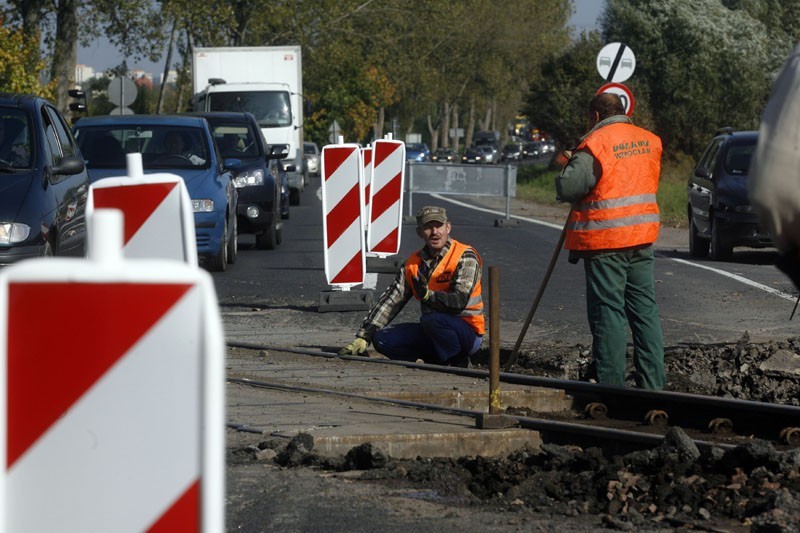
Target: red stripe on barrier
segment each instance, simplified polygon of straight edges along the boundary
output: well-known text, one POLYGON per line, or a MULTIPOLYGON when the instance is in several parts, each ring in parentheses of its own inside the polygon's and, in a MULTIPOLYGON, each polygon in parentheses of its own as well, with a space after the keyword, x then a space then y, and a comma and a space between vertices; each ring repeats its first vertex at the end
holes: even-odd
POLYGON ((373 156, 374 160, 373 167, 378 167, 386 159, 396 150, 400 148, 403 145, 399 143, 376 143, 373 152, 374 152, 373 156))
POLYGON ((7 429, 7 454, 6 463, 8 468, 60 417, 120 359, 194 285, 188 284, 124 284, 28 282, 8 284, 7 429), (47 332, 42 331, 42 321, 48 322, 47 332))
POLYGON ((325 180, 329 179, 349 156, 353 154, 355 148, 349 147, 327 147, 327 145, 323 151, 325 171, 325 180))
POLYGON ((360 211, 359 198, 359 189, 360 185, 357 182, 344 197, 330 211, 326 216, 327 228, 327 247, 330 248, 333 243, 352 225, 357 215, 360 211))
POLYGON ((180 497, 148 530, 149 533, 197 532, 201 531, 200 522, 200 492, 199 481, 195 481, 180 497))
POLYGON ((345 283, 350 283, 353 279, 362 279, 361 272, 362 262, 360 249, 353 257, 331 281, 330 284, 345 283))
POLYGON ((399 233, 397 228, 395 228, 380 242, 370 251, 376 252, 380 252, 395 253, 398 248, 398 241, 399 233))
POLYGON ((97 188, 93 191, 95 208, 116 208, 122 210, 124 215, 124 243, 127 244, 134 235, 177 184, 178 183, 163 183, 97 188))
POLYGON ((379 218, 384 212, 399 201, 399 193, 401 177, 399 172, 383 187, 374 195, 372 202, 371 221, 373 222, 379 218))

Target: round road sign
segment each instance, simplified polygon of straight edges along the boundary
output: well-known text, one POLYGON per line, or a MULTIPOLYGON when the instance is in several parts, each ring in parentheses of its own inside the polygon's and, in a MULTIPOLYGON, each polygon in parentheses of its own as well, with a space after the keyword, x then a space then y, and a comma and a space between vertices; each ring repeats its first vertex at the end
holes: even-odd
POLYGON ((617 94, 620 98, 625 108, 626 115, 629 116, 633 113, 634 105, 634 98, 630 89, 626 86, 619 83, 609 83, 603 86, 596 92, 596 96, 602 93, 610 93, 617 94))
POLYGON ((137 88, 135 84, 130 78, 124 76, 122 77, 116 77, 110 81, 107 91, 109 101, 113 104, 120 107, 125 107, 130 105, 136 100, 137 94, 137 88))
POLYGON ((599 53, 596 59, 597 69, 601 77, 606 81, 620 83, 628 79, 633 74, 636 64, 635 57, 633 51, 623 43, 616 42, 605 45, 599 53))

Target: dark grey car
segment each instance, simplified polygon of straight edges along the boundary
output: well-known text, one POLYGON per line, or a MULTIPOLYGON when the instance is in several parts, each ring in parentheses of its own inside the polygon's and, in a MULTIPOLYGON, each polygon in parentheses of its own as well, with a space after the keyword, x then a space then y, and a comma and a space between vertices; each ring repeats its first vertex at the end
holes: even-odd
POLYGON ((753 210, 748 197, 748 174, 751 158, 757 145, 758 131, 734 131, 730 128, 723 128, 717 132, 703 153, 688 181, 688 192, 689 250, 692 257, 705 257, 710 254, 713 260, 730 259, 734 247, 741 246, 760 248, 773 246, 773 239, 760 225, 757 215, 753 210))

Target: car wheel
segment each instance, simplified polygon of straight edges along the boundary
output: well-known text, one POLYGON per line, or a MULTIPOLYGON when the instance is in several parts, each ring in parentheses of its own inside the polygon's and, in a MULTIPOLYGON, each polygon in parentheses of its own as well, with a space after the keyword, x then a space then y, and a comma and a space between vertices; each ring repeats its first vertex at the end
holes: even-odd
POLYGON ((709 252, 709 241, 701 237, 692 217, 690 221, 689 248, 690 256, 700 258, 707 257, 709 252))
POLYGON ((710 251, 711 258, 716 261, 731 259, 733 247, 724 241, 723 237, 720 234, 719 224, 712 220, 710 251))
POLYGON ((238 256, 238 222, 235 216, 232 218, 233 222, 233 227, 230 236, 228 237, 227 264, 235 264, 237 260, 238 256))
POLYGON ((278 243, 277 232, 277 222, 274 218, 273 221, 270 225, 269 228, 256 235, 256 244, 258 249, 266 249, 270 250, 275 249, 278 243))
POLYGON ((222 234, 222 239, 218 253, 210 258, 209 263, 209 270, 215 272, 223 272, 227 269, 228 253, 228 224, 226 218, 222 234))

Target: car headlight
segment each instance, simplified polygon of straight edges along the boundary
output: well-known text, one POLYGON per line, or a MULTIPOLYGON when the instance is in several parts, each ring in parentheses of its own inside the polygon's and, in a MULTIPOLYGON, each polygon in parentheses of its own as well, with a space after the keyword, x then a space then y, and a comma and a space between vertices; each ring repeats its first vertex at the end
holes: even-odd
POLYGON ((195 213, 200 212, 214 212, 214 200, 210 199, 192 199, 193 210, 195 213))
POLYGON ((21 242, 27 239, 30 234, 30 228, 28 225, 19 223, 2 223, 0 226, 0 243, 5 244, 11 244, 21 242))
POLYGON ((249 170, 239 173, 233 180, 234 186, 239 189, 248 186, 259 186, 264 184, 264 172, 260 169, 252 169, 254 170, 249 170))

